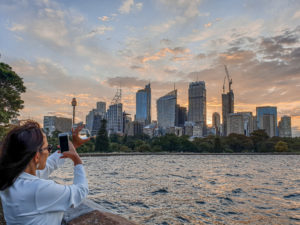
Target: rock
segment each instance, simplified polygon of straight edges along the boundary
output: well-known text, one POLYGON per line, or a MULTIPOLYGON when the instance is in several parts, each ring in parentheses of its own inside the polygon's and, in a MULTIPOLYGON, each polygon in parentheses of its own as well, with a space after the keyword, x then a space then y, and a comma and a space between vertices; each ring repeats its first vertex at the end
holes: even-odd
POLYGON ((71 208, 67 211, 65 212, 63 220, 62 225, 136 225, 136 223, 134 223, 118 215, 114 214, 113 214, 103 207, 88 199, 85 199, 82 204, 75 208, 71 208))
POLYGON ((131 222, 124 218, 120 216, 111 213, 105 212, 101 212, 96 210, 80 216, 72 220, 67 224, 70 225, 116 225, 136 225, 135 223, 131 222))

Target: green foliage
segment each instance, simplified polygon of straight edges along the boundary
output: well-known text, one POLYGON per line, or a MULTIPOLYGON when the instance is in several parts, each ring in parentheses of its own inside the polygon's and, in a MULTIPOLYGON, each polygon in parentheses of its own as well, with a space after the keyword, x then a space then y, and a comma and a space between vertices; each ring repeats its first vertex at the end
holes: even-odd
POLYGON ((59 131, 55 130, 56 131, 52 132, 52 136, 47 136, 48 143, 52 145, 54 150, 58 149, 57 147, 59 144, 58 134, 60 133, 59 131))
POLYGON ((220 137, 218 136, 216 136, 214 140, 214 152, 217 153, 223 152, 223 149, 220 137))
POLYGON ((21 98, 21 93, 24 93, 26 91, 26 87, 23 84, 23 80, 14 72, 10 66, 4 63, 0 63, 0 124, 6 124, 8 123, 10 119, 14 118, 19 115, 19 110, 23 108, 23 104, 24 102, 21 98))
POLYGON ((109 144, 109 140, 108 135, 106 130, 106 126, 107 122, 104 118, 102 121, 101 119, 101 126, 98 132, 95 143, 95 152, 108 152, 110 151, 109 144))
POLYGON ((260 145, 269 138, 269 137, 265 131, 266 130, 256 130, 251 133, 250 137, 253 143, 254 147, 254 151, 257 152, 259 151, 259 145, 260 145))
POLYGON ((193 142, 197 148, 197 151, 200 152, 213 152, 214 148, 214 140, 210 135, 209 137, 203 138, 195 138, 193 142))
POLYGON ((110 147, 109 147, 112 152, 120 152, 121 146, 123 146, 117 143, 113 142, 111 144, 110 142, 110 147))
POLYGON ((2 139, 3 141, 3 139, 6 135, 8 132, 10 127, 8 126, 10 125, 3 125, 5 126, 0 125, 0 144, 2 139))
POLYGON ((260 145, 258 147, 258 152, 266 153, 267 152, 274 152, 275 150, 275 143, 273 141, 267 140, 263 142, 260 142, 260 145))
POLYGON ((135 150, 135 151, 140 152, 150 152, 151 150, 151 148, 149 144, 144 144, 146 143, 142 144, 136 147, 135 150))
POLYGON ((77 152, 80 153, 85 153, 94 152, 95 146, 95 141, 96 140, 92 139, 91 140, 87 142, 78 148, 77 147, 77 152))
POLYGON ((226 138, 226 143, 230 149, 231 149, 235 152, 242 152, 246 150, 250 150, 253 148, 253 144, 252 139, 244 135, 232 133, 227 137, 226 138))
POLYGON ((275 150, 278 152, 287 152, 288 150, 288 144, 286 142, 282 141, 278 141, 275 146, 275 150))
POLYGON ((157 145, 161 147, 163 150, 164 151, 172 152, 175 151, 177 152, 180 151, 180 141, 178 137, 174 134, 166 134, 166 135, 159 137, 154 138, 152 141, 151 146, 153 147, 157 145))

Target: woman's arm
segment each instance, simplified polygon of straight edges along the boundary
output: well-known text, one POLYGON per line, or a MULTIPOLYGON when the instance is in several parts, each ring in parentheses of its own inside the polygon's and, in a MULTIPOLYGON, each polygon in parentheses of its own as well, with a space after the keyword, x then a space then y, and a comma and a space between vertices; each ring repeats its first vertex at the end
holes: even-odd
POLYGON ((64 163, 64 159, 60 158, 62 155, 57 151, 50 156, 49 156, 46 163, 46 167, 42 170, 37 170, 36 172, 36 176, 43 179, 48 179, 49 175, 55 170, 62 166, 64 163))
POLYGON ((79 205, 86 197, 88 193, 88 185, 83 165, 78 163, 74 168, 74 179, 72 185, 61 185, 49 180, 45 181, 46 180, 39 180, 35 194, 36 210, 42 213, 46 212, 59 211, 65 211, 71 207, 75 207, 79 205))

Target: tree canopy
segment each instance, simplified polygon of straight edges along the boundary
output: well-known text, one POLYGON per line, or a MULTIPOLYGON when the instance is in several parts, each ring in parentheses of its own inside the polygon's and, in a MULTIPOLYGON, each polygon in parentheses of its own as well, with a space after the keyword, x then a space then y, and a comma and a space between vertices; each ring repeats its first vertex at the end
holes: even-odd
POLYGON ((23 83, 23 79, 16 74, 9 65, 6 64, 1 62, 0 65, 0 123, 2 124, 6 124, 10 121, 9 120, 19 115, 18 111, 24 107, 23 103, 25 102, 21 99, 21 93, 23 93, 27 90, 23 83))

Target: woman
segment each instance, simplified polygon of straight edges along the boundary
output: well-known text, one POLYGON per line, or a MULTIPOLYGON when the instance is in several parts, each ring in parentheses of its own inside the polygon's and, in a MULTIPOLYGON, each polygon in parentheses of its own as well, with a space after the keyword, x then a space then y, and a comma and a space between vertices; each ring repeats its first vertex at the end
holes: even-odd
POLYGON ((54 153, 48 158, 51 148, 48 144, 46 136, 42 131, 38 123, 31 121, 27 121, 24 125, 13 128, 6 136, 2 144, 0 155, 0 183, 1 197, 5 219, 8 225, 14 224, 31 225, 57 225, 61 224, 64 212, 69 208, 78 206, 86 197, 88 193, 88 185, 81 159, 77 153, 74 144, 77 147, 88 140, 81 140, 78 136, 78 132, 83 128, 77 128, 73 134, 73 139, 74 145, 69 142, 69 151, 62 154, 58 151, 54 153), (52 172, 64 163, 64 158, 70 158, 74 164, 74 180, 72 185, 64 185, 58 184, 51 180, 47 180, 51 172, 52 172))

